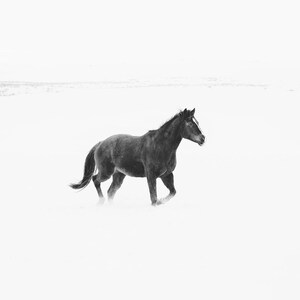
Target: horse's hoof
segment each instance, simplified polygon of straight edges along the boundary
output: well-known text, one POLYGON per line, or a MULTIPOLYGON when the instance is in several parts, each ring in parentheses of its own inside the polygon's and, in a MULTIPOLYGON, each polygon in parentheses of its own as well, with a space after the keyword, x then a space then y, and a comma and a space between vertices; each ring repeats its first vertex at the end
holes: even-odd
POLYGON ((103 198, 99 198, 97 205, 99 206, 103 206, 105 202, 105 199, 103 198))

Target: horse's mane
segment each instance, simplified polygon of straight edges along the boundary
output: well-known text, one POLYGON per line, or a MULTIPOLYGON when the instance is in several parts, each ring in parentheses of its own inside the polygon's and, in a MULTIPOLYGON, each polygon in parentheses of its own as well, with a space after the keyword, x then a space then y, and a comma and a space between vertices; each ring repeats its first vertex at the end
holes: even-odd
POLYGON ((152 130, 148 131, 148 134, 152 135, 151 136, 159 134, 160 137, 162 135, 164 138, 164 133, 166 133, 170 127, 173 122, 178 118, 182 116, 183 112, 181 109, 180 111, 164 123, 157 129, 156 130, 152 130))
POLYGON ((178 111, 180 112, 178 113, 172 117, 158 128, 158 130, 166 130, 173 122, 176 118, 181 116, 183 112, 182 111, 178 111))

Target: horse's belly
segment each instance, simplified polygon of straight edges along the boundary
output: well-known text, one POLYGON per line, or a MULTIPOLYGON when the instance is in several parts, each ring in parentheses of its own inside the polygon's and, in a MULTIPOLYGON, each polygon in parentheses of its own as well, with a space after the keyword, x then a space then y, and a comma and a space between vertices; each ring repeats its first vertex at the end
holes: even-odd
POLYGON ((145 172, 143 164, 140 162, 130 162, 132 163, 125 164, 119 165, 121 166, 116 166, 116 169, 120 172, 126 175, 134 177, 145 177, 145 172))

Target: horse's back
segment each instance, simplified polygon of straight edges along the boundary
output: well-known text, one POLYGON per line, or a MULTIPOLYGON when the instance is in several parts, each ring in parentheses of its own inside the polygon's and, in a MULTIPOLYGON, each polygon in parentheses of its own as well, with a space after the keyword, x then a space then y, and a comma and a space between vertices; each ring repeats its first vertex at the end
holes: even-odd
POLYGON ((95 155, 100 157, 101 156, 107 158, 111 157, 112 158, 120 156, 126 156, 126 154, 136 154, 140 152, 141 148, 141 141, 140 137, 136 136, 129 135, 123 134, 119 134, 108 137, 107 139, 106 139, 98 143, 97 147, 96 145, 95 155))
POLYGON ((134 147, 139 144, 140 137, 136 136, 129 135, 125 134, 116 134, 118 135, 114 135, 107 138, 101 142, 98 148, 100 148, 105 151, 105 150, 109 150, 120 147, 125 148, 125 149, 128 148, 134 147))

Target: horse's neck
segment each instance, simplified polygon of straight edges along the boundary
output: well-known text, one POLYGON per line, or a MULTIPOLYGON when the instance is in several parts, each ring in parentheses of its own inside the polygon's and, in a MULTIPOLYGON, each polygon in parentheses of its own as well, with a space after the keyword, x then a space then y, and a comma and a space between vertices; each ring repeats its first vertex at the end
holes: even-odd
POLYGON ((179 128, 180 124, 179 121, 175 120, 174 122, 176 122, 175 124, 171 124, 166 130, 160 132, 159 130, 158 133, 158 134, 161 146, 163 146, 163 149, 171 153, 176 151, 182 139, 179 128))

